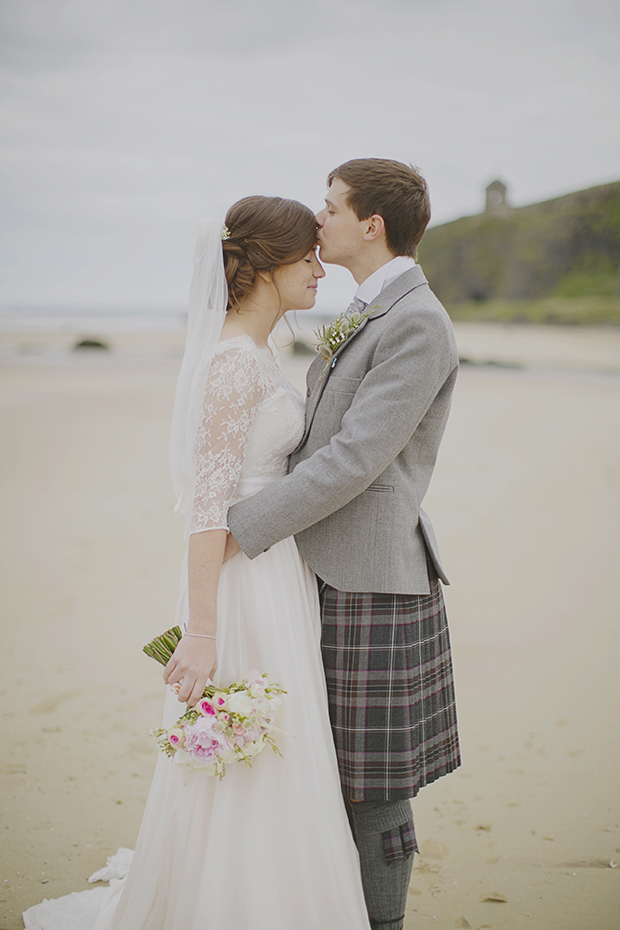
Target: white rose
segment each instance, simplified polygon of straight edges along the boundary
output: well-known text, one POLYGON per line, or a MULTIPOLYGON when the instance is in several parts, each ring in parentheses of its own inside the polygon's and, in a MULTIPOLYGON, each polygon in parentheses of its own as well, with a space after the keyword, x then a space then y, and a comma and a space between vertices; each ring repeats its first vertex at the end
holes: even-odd
POLYGON ((240 757, 232 746, 230 748, 222 751, 219 755, 220 760, 225 764, 231 764, 239 760, 240 757))
POLYGON ((173 760, 174 764, 193 767, 192 760, 188 753, 187 754, 183 748, 178 749, 174 755, 173 760))
POLYGON ((242 717, 249 716, 253 711, 253 705, 251 700, 245 692, 236 692, 228 696, 226 709, 230 712, 237 714, 242 717))
POLYGON ((269 712, 269 699, 264 695, 262 696, 253 698, 252 702, 254 710, 254 714, 264 715, 269 712))

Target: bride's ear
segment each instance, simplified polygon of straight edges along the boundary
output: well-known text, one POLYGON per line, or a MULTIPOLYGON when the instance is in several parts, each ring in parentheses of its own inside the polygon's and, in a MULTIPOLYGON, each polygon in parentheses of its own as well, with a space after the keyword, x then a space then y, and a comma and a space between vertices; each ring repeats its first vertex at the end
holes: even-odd
POLYGON ((261 278, 265 283, 269 284, 273 284, 273 273, 269 271, 257 270, 257 277, 261 278))

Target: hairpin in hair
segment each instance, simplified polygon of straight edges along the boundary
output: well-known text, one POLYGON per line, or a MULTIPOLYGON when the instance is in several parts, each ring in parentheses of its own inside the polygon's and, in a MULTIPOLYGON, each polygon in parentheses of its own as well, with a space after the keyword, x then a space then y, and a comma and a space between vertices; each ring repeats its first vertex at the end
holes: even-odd
POLYGON ((229 239, 231 234, 230 231, 226 225, 223 225, 221 231, 221 237, 222 241, 224 241, 229 239))

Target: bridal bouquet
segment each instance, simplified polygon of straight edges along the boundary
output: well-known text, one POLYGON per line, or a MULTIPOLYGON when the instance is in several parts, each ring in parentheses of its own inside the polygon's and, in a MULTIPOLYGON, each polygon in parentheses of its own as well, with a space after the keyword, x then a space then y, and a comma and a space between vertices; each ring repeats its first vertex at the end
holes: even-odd
MULTIPOLYGON (((210 775, 224 776, 227 764, 239 761, 251 764, 251 760, 269 744, 275 753, 280 754, 272 734, 279 731, 275 725, 276 714, 281 702, 279 695, 286 693, 278 684, 267 682, 267 675, 251 669, 243 679, 224 688, 208 684, 197 706, 187 709, 171 729, 161 728, 150 731, 156 738, 160 748, 177 764, 201 770, 210 775)), ((145 646, 143 650, 147 655, 166 665, 183 635, 178 627, 174 627, 145 646)))

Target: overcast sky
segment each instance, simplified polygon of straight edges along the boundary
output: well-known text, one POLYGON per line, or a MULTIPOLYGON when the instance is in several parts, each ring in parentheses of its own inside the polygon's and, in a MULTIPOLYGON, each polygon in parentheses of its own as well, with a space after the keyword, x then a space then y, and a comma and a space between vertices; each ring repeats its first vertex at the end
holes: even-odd
MULTIPOLYGON (((481 211, 485 184, 502 177, 516 206, 620 178, 620 2, 614 0, 305 0, 1 0, 2 260, 1 303, 83 306, 184 306, 189 287, 193 225, 205 215, 222 216, 230 202, 252 193, 280 194, 321 208, 329 169, 354 156, 392 157, 419 165, 431 188, 434 224, 481 211)), ((320 303, 345 300, 353 286, 345 271, 329 269, 320 303)))

